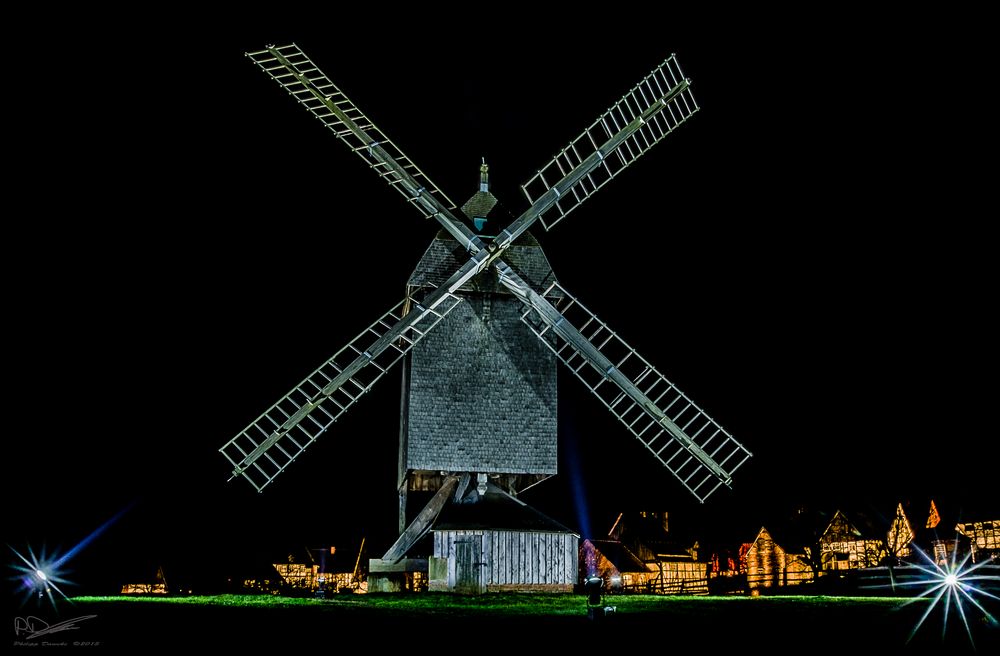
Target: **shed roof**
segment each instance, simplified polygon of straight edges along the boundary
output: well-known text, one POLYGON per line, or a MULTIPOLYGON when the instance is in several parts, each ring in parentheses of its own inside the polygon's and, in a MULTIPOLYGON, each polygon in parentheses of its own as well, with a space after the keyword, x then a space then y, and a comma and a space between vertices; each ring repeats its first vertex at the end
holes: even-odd
POLYGON ((576 534, 575 532, 534 508, 511 496, 495 485, 487 483, 487 494, 480 496, 475 490, 465 498, 464 502, 447 504, 432 527, 432 531, 445 530, 474 530, 495 529, 532 532, 551 532, 576 534))

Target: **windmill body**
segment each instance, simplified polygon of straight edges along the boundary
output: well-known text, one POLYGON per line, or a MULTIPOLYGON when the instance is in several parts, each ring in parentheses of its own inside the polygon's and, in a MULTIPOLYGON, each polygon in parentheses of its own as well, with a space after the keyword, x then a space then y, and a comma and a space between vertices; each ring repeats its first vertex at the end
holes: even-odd
POLYGON ((487 164, 482 163, 479 189, 462 208, 469 223, 453 214, 454 204, 294 43, 246 54, 427 219, 433 219, 442 226, 409 279, 405 297, 220 449, 238 475, 261 492, 396 364, 403 363, 403 390, 398 470, 400 536, 381 558, 370 561, 370 590, 395 590, 415 572, 424 572, 434 589, 467 591, 571 588, 576 574, 576 534, 515 499, 518 491, 557 472, 556 363, 561 362, 701 502, 721 486, 730 486, 733 472, 751 456, 744 447, 557 281, 545 256, 529 229, 538 222, 549 230, 699 109, 674 55, 657 67, 522 186, 529 207, 504 227, 488 217, 498 201, 489 193, 487 164), (427 534, 433 533, 433 556, 414 552, 427 534), (429 495, 407 508, 410 493, 429 495))
MULTIPOLYGON (((405 366, 402 404, 400 478, 408 477, 411 490, 426 490, 437 486, 429 482, 443 471, 483 473, 499 486, 513 492, 557 472, 557 362, 554 354, 539 341, 522 321, 523 304, 487 272, 472 279, 455 293, 464 300, 436 329, 414 347, 405 366)), ((465 250, 443 230, 432 241, 406 284, 409 299, 442 284, 450 272, 461 265, 465 250)), ((552 270, 538 242, 527 232, 506 253, 507 260, 533 288, 543 289, 554 281, 552 270)))

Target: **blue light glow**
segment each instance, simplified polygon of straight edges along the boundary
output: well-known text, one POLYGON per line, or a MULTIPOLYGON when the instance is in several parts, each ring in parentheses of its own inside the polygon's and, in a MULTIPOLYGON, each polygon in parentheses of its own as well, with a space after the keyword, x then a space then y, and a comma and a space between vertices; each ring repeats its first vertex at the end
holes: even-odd
POLYGON ((573 495, 573 501, 582 538, 587 539, 592 537, 589 516, 589 512, 579 451, 575 433, 567 430, 568 434, 565 447, 567 472, 573 495))

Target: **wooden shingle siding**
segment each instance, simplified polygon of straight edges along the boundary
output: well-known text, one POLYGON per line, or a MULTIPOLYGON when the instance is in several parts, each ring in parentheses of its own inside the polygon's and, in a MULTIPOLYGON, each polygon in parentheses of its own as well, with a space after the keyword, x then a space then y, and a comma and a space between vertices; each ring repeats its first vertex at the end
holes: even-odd
MULTIPOLYGON (((464 471, 509 474, 555 474, 557 470, 557 377, 555 356, 521 320, 524 305, 498 282, 495 272, 489 271, 474 278, 457 293, 464 300, 412 350, 407 372, 404 408, 402 469, 414 471, 464 471)), ((440 234, 431 243, 408 282, 408 293, 418 299, 423 289, 439 286, 469 257, 453 238, 440 234)), ((540 293, 555 280, 550 265, 536 239, 525 233, 504 253, 504 260, 540 293)))

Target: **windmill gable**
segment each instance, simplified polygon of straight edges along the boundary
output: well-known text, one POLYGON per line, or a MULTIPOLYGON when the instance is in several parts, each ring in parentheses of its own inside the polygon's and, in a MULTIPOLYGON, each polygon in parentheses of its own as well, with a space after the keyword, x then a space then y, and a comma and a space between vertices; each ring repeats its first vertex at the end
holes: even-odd
MULTIPOLYGON (((446 282, 454 272, 468 261, 469 256, 464 247, 444 231, 440 231, 425 252, 407 283, 409 289, 436 288, 446 282)), ((536 239, 529 233, 524 233, 503 253, 503 259, 509 266, 538 292, 543 292, 556 280, 548 260, 536 239)), ((458 291, 463 292, 482 292, 510 294, 508 290, 498 283, 495 272, 491 271, 470 280, 458 291)))

